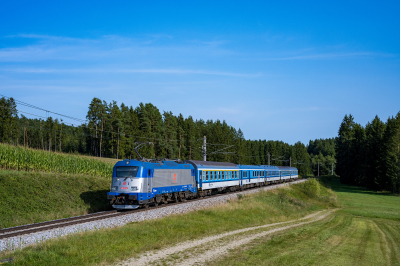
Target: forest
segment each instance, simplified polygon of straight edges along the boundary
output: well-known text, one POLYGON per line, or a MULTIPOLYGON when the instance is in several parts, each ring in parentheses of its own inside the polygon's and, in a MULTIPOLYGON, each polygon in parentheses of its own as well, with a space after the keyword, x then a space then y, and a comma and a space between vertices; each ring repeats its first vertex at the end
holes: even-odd
MULTIPOLYGON (((176 115, 167 111, 161 112, 157 107, 150 103, 141 103, 136 107, 128 106, 123 103, 119 105, 114 101, 109 103, 94 97, 89 105, 86 120, 77 119, 80 125, 70 125, 52 117, 32 119, 25 116, 17 110, 17 105, 14 99, 2 97, 0 101, 0 141, 4 143, 55 152, 71 153, 120 159, 133 159, 138 157, 134 149, 137 145, 143 144, 139 151, 141 156, 147 158, 187 159, 202 160, 203 156, 202 148, 204 135, 207 141, 207 161, 221 161, 255 165, 264 164, 292 166, 297 167, 301 175, 319 175, 335 173, 335 139, 318 139, 310 142, 307 146, 300 142, 290 145, 282 141, 262 140, 246 140, 242 130, 233 128, 224 121, 216 120, 195 120, 190 116, 185 118, 182 114, 176 115)), ((267 137, 269 132, 264 132, 267 137)))
POLYGON ((400 112, 394 117, 389 117, 385 123, 377 116, 364 127, 359 124, 354 122, 354 117, 351 115, 346 115, 341 123, 336 141, 336 151, 337 165, 336 172, 340 177, 342 183, 366 187, 378 191, 382 190, 389 191, 396 193, 400 193, 400 146, 400 112))

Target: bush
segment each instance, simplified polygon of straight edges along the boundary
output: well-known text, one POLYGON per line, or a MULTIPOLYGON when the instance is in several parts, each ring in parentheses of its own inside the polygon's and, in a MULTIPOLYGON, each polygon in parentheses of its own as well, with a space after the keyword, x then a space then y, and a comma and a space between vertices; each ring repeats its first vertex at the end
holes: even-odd
POLYGON ((320 196, 320 185, 317 179, 313 178, 312 178, 305 182, 304 183, 303 187, 305 194, 306 194, 311 198, 315 198, 320 196))

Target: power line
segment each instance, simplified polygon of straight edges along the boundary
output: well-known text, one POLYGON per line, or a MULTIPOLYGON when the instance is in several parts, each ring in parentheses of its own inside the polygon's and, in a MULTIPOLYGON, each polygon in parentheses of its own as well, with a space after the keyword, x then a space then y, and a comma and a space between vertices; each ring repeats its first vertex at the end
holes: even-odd
POLYGON ((28 107, 43 111, 67 118, 71 119, 76 121, 85 123, 85 122, 89 120, 86 120, 77 118, 61 114, 54 112, 38 107, 31 104, 26 103, 15 99, 11 97, 10 97, 0 94, 0 96, 2 96, 9 99, 11 98, 16 102, 17 102, 22 105, 28 107))

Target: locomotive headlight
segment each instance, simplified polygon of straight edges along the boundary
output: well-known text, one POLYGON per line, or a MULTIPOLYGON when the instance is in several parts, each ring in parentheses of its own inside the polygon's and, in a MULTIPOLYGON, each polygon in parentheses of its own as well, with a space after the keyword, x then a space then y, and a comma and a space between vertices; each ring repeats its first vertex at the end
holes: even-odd
POLYGON ((132 192, 133 191, 137 191, 138 190, 136 186, 135 187, 131 187, 132 192))
POLYGON ((114 191, 118 190, 118 186, 114 186, 110 189, 113 191, 114 191))

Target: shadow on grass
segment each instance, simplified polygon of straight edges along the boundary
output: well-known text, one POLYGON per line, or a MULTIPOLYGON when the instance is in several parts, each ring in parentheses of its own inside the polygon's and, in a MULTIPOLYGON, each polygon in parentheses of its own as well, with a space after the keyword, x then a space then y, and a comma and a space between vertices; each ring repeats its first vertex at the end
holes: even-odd
POLYGON ((107 198, 107 194, 108 190, 95 190, 91 191, 87 191, 80 194, 81 199, 85 202, 85 204, 89 205, 90 207, 88 211, 91 213, 96 212, 110 210, 112 209, 111 205, 108 203, 107 198))
POLYGON ((334 192, 338 192, 355 193, 372 195, 389 196, 393 196, 393 194, 389 192, 379 191, 374 191, 364 187, 359 187, 352 185, 343 184, 341 183, 339 178, 337 177, 326 177, 327 183, 328 181, 331 186, 331 187, 334 192))

